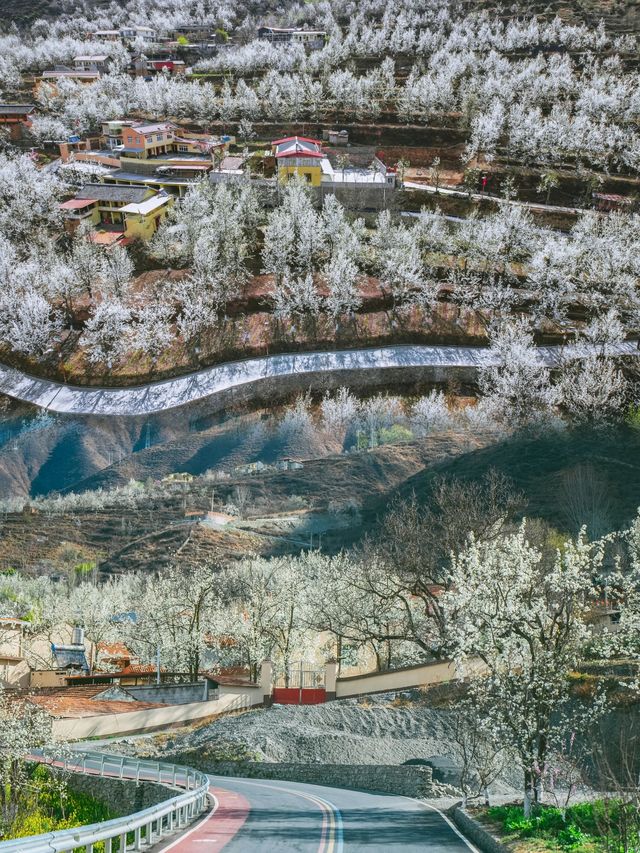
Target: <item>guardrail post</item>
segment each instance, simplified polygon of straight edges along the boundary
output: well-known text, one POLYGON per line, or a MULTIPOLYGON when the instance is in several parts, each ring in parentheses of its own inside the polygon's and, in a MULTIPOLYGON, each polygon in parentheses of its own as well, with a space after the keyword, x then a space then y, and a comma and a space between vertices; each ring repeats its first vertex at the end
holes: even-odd
POLYGON ((153 823, 151 820, 147 825, 146 837, 146 841, 148 846, 152 846, 153 842, 153 823))
POLYGON ((101 755, 100 760, 100 776, 104 775, 104 771, 105 757, 104 755, 101 755))
POLYGON ((173 766, 173 787, 177 787, 177 769, 175 763, 173 766))
POLYGON ((93 843, 89 843, 91 844, 87 844, 85 848, 85 853, 93 853, 93 843))
POLYGON ((141 828, 137 827, 134 832, 134 850, 140 850, 141 844, 141 828))
POLYGON ((110 837, 109 838, 105 840, 105 853, 113 853, 113 839, 114 838, 110 837))
POLYGON ((120 849, 119 853, 126 853, 127 847, 127 837, 126 832, 120 835, 120 849))
POLYGON ((119 778, 123 780, 124 768, 125 761, 124 756, 122 759, 121 757, 121 762, 119 770, 119 778))

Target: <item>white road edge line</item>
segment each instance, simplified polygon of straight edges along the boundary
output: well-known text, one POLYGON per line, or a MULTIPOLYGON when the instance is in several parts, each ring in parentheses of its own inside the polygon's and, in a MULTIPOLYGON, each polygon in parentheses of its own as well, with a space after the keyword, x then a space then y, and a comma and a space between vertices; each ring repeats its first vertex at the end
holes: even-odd
POLYGON ((217 798, 214 794, 209 792, 208 796, 212 798, 214 802, 214 805, 205 819, 200 821, 194 826, 186 832, 182 834, 170 844, 168 846, 161 848, 161 853, 170 850, 183 841, 194 832, 206 824, 215 814, 219 806, 219 802, 217 798))
POLYGON ((463 834, 449 817, 440 809, 436 806, 418 799, 402 795, 396 795, 411 802, 416 803, 425 808, 437 812, 450 827, 465 843, 473 853, 481 853, 481 851, 463 834))

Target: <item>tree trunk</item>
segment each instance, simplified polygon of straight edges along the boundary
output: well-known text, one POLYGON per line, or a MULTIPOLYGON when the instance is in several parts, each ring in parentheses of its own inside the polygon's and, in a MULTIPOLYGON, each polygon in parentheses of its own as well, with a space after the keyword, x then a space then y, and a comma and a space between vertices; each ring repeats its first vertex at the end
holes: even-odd
POLYGON ((523 807, 524 817, 528 819, 531 815, 532 807, 532 788, 533 778, 530 770, 525 770, 524 777, 524 788, 523 807))

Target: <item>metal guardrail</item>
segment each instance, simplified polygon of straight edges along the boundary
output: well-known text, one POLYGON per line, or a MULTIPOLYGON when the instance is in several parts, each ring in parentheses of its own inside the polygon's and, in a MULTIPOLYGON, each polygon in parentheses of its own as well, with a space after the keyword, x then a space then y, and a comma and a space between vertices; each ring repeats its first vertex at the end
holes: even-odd
POLYGON ((98 842, 105 842, 105 853, 126 853, 152 847, 166 834, 185 827, 191 820, 204 810, 207 804, 209 783, 205 775, 190 768, 163 762, 138 759, 90 751, 59 759, 38 755, 33 756, 34 760, 71 772, 141 782, 155 782, 173 788, 185 788, 184 792, 165 801, 133 814, 98 823, 22 838, 0 842, 0 853, 62 853, 84 848, 87 853, 93 853, 93 845, 98 842))

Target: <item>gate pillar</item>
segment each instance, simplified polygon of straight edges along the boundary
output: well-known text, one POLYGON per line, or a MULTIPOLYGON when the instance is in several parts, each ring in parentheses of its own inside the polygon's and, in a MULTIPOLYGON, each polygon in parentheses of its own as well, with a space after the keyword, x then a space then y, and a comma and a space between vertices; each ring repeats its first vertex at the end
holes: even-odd
POLYGON ((260 674, 260 685, 262 690, 263 700, 264 707, 271 707, 273 700, 272 696, 273 688, 273 663, 269 660, 264 660, 261 665, 260 674))
POLYGON ((327 701, 334 700, 336 696, 337 662, 330 659, 325 665, 325 685, 326 699, 327 701))

